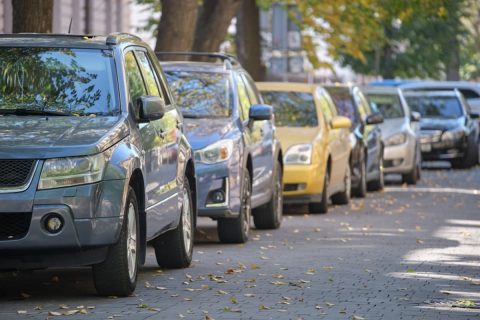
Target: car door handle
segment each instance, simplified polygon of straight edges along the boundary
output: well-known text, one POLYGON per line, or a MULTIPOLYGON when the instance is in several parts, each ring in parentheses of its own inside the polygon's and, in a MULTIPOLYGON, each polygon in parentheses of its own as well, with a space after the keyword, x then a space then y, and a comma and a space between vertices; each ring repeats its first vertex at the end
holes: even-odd
POLYGON ((184 129, 183 128, 183 123, 177 121, 176 128, 180 130, 184 129))
POLYGON ((260 134, 262 138, 264 135, 264 130, 262 129, 260 129, 260 134))
POLYGON ((165 138, 167 134, 167 132, 163 130, 160 130, 159 135, 163 140, 165 138))

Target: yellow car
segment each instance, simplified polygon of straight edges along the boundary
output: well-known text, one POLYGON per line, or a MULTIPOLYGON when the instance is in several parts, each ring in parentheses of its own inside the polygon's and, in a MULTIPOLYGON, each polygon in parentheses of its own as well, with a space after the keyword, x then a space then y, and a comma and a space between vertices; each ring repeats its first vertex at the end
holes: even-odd
POLYGON ((330 96, 321 86, 298 83, 281 83, 263 82, 256 85, 261 92, 264 102, 273 106, 278 136, 281 142, 284 152, 284 203, 308 203, 310 213, 326 213, 328 209, 328 201, 329 197, 334 204, 347 204, 350 198, 351 180, 351 174, 349 158, 351 153, 350 134, 351 121, 345 117, 337 115, 336 109, 330 96))

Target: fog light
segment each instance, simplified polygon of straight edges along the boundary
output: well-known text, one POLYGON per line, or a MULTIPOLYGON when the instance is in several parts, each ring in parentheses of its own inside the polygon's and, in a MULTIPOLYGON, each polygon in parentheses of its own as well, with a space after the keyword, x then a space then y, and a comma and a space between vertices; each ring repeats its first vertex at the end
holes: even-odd
POLYGON ((225 193, 221 190, 217 190, 212 193, 212 201, 215 203, 221 203, 225 202, 225 193))
POLYGON ((56 233, 60 232, 63 227, 64 223, 62 217, 56 214, 50 214, 45 220, 45 227, 48 232, 52 233, 56 233))

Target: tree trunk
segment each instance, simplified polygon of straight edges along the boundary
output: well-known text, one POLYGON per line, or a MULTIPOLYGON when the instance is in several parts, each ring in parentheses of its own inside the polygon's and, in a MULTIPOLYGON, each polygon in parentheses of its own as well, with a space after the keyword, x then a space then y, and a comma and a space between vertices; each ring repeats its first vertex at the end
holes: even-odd
MULTIPOLYGON (((157 31, 157 40, 155 48, 155 51, 191 51, 193 43, 198 9, 198 0, 161 0, 162 10, 161 17, 157 31)), ((174 60, 175 57, 171 56, 166 56, 161 59, 168 60, 174 60)), ((188 60, 188 57, 176 57, 181 60, 188 60)))
POLYGON ((239 60, 242 65, 249 73, 255 81, 262 81, 265 77, 265 67, 261 61, 261 47, 259 7, 256 4, 256 0, 244 0, 241 5, 237 13, 236 41, 237 53, 239 60))
POLYGON ((459 42, 455 35, 455 39, 450 43, 451 49, 450 55, 445 58, 449 59, 445 62, 446 81, 456 81, 460 80, 460 61, 459 42))
POLYGON ((27 32, 46 33, 52 33, 53 17, 53 0, 12 0, 13 21, 12 30, 13 33, 27 32))
MULTIPOLYGON (((198 14, 193 49, 194 51, 203 52, 213 52, 218 51, 222 42, 225 41, 228 29, 232 19, 234 17, 238 7, 242 0, 205 0, 198 14)), ((207 59, 197 59, 200 60, 209 60, 207 59)))

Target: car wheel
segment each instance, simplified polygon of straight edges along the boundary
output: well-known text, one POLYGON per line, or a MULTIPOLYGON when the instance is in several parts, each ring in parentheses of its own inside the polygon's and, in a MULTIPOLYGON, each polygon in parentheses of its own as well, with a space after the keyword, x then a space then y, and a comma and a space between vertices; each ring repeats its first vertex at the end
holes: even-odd
POLYGON ((332 196, 332 203, 338 205, 344 205, 349 203, 351 195, 351 172, 350 165, 348 162, 344 178, 344 180, 345 190, 332 196))
POLYGON ((192 193, 188 179, 185 176, 183 191, 183 197, 180 220, 177 228, 162 235, 153 241, 153 245, 155 250, 155 254, 157 262, 160 267, 173 268, 185 268, 189 266, 192 260, 194 240, 194 219, 195 209, 192 200, 192 193))
POLYGON ((312 213, 327 213, 328 211, 328 192, 329 178, 330 180, 328 168, 326 168, 325 171, 324 180, 323 185, 322 198, 321 202, 313 202, 309 203, 309 212, 312 213))
POLYGON ((92 265, 94 284, 98 294, 105 296, 129 296, 135 290, 138 270, 139 234, 138 205, 134 190, 129 187, 122 228, 118 242, 109 248, 106 260, 98 264, 92 265))
POLYGON ((282 192, 283 180, 283 172, 281 164, 277 161, 275 170, 274 183, 272 191, 272 197, 270 201, 265 205, 258 208, 253 211, 253 218, 255 227, 259 229, 276 229, 280 227, 283 217, 283 196, 282 192))
POLYGON ((361 164, 360 171, 360 180, 358 186, 352 190, 354 192, 352 192, 356 197, 363 198, 366 196, 367 190, 366 168, 366 163, 365 159, 363 159, 361 164))
POLYGON ((242 194, 240 211, 238 217, 234 218, 224 218, 218 219, 217 226, 217 230, 220 241, 224 243, 245 243, 248 239, 250 230, 251 210, 251 181, 248 169, 246 168, 242 185, 242 194))
POLYGON ((417 180, 419 176, 419 172, 420 168, 419 169, 419 164, 416 164, 415 166, 409 173, 405 174, 402 175, 402 182, 407 184, 410 185, 415 185, 417 184, 417 180))
POLYGON ((378 169, 379 174, 378 178, 368 183, 368 190, 371 191, 378 191, 383 190, 384 186, 384 175, 383 156, 379 161, 379 165, 377 171, 378 169))

